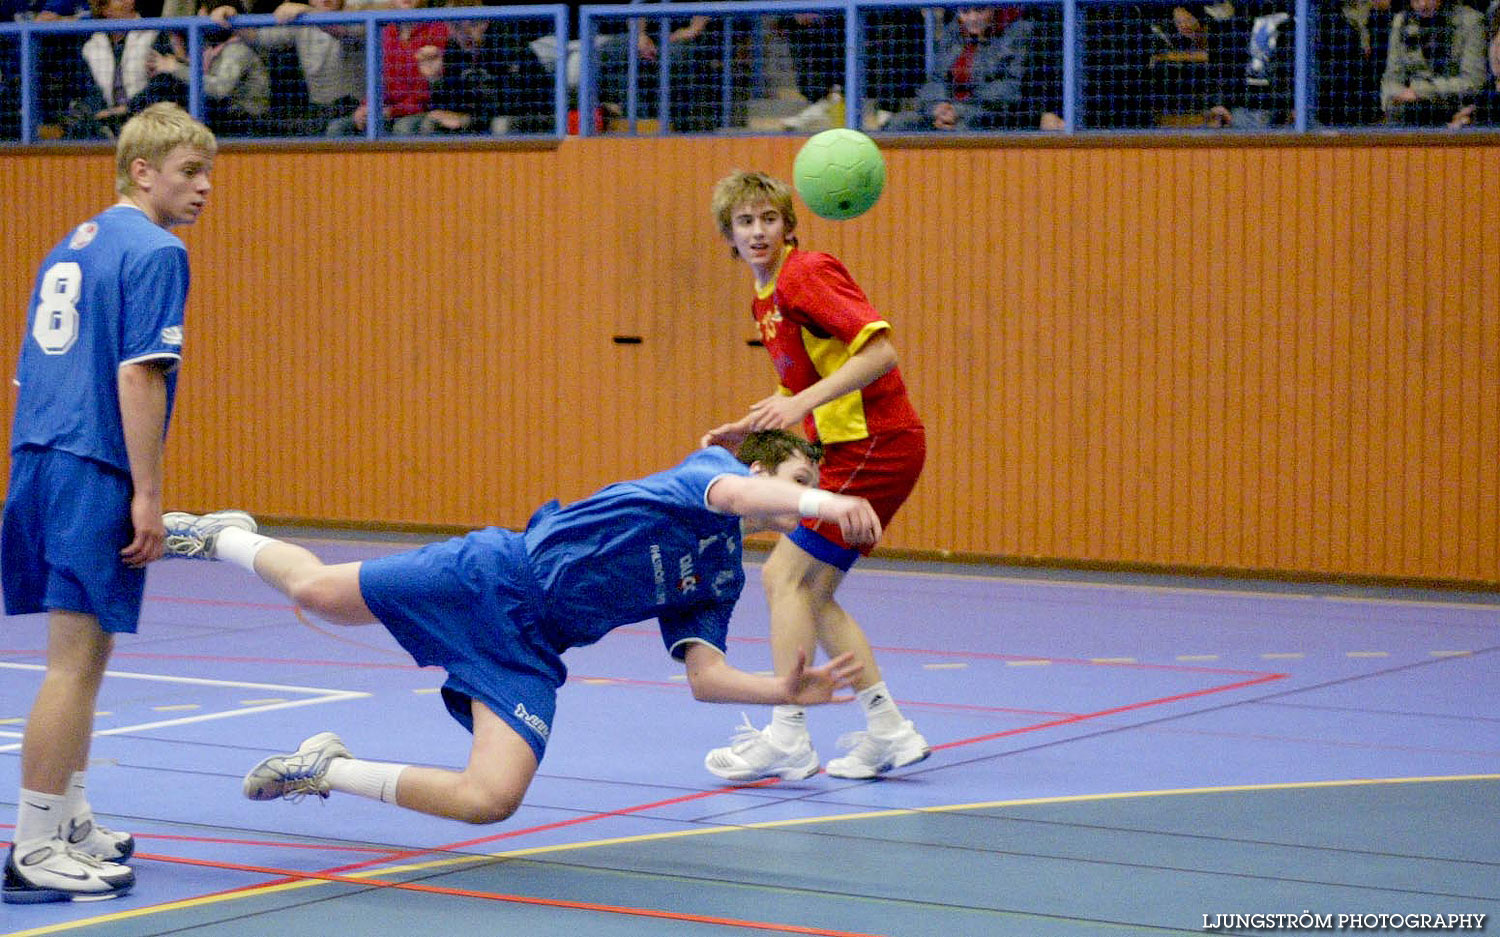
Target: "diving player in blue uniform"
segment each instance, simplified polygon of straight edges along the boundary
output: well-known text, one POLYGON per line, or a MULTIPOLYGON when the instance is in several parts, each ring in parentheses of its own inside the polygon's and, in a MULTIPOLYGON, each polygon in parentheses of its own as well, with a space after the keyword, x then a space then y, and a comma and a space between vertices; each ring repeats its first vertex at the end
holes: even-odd
POLYGON ((131 835, 107 830, 95 822, 84 785, 97 696, 117 634, 137 631, 147 565, 162 556, 164 532, 161 516, 163 438, 172 411, 190 274, 185 245, 168 229, 195 222, 205 204, 216 143, 213 133, 174 104, 158 104, 140 112, 123 126, 115 153, 117 203, 76 228, 48 254, 39 269, 17 368, 10 477, 0 538, 0 572, 7 615, 48 612, 47 670, 25 726, 15 841, 6 863, 3 897, 10 904, 111 897, 129 891, 135 876, 123 863, 135 847, 131 835))
POLYGON ((462 772, 354 759, 337 735, 325 731, 304 741, 295 752, 266 758, 245 776, 244 794, 255 801, 343 791, 470 823, 497 823, 515 812, 535 773, 552 729, 556 690, 566 679, 562 651, 592 643, 616 627, 655 617, 669 654, 683 661, 695 699, 716 702, 813 704, 827 702, 858 673, 851 654, 812 668, 804 658, 786 677, 754 675, 727 664, 724 653, 729 616, 744 585, 742 542, 745 532, 792 529, 806 516, 834 523, 852 543, 878 540, 881 522, 867 500, 817 490, 819 448, 782 430, 751 434, 734 455, 717 445, 697 451, 673 468, 635 481, 617 483, 566 507, 552 501, 538 510, 521 533, 490 528, 400 554, 360 563, 326 565, 306 549, 228 525, 235 515, 166 515, 168 553, 223 560, 253 572, 301 606, 338 625, 382 623, 419 664, 443 666, 449 674, 441 692, 450 714, 474 734, 470 758, 462 772))

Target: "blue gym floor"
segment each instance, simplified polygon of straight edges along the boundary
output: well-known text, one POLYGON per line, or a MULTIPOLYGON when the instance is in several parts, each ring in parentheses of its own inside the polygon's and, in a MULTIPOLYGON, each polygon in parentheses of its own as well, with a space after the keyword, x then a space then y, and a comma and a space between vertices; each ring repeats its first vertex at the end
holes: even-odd
MULTIPOLYGON (((169 561, 153 566, 140 634, 121 638, 101 696, 89 794, 106 825, 136 833, 138 886, 121 900, 4 908, 3 931, 23 935, 507 934, 522 935, 1109 935, 1199 933, 1219 915, 1489 914, 1500 908, 1500 596, 876 563, 856 567, 840 594, 870 635, 891 690, 935 747, 930 760, 871 783, 828 778, 724 787, 701 767, 706 749, 726 743, 740 719, 739 708, 696 703, 652 624, 623 629, 572 653, 548 754, 521 811, 503 826, 469 827, 349 796, 258 804, 240 797, 240 778, 252 764, 321 730, 337 730, 359 757, 459 767, 470 743, 436 696, 442 672, 416 668, 379 626, 344 630, 301 622, 287 602, 248 575, 221 564, 169 561)), ((0 649, 0 818, 13 821, 22 727, 44 663, 44 618, 7 619, 0 649)), ((752 671, 769 667, 766 614, 752 554, 751 581, 731 629, 730 659, 752 671)), ((810 712, 814 742, 825 761, 862 718, 849 704, 810 712)), ((376 555, 411 544, 310 538, 302 541, 333 562, 376 555)))

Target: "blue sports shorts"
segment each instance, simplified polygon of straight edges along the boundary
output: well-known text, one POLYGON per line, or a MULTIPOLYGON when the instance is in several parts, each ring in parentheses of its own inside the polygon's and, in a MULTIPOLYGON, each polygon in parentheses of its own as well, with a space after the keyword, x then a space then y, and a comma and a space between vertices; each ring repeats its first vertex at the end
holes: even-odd
POLYGON ((419 665, 443 667, 449 674, 441 692, 451 716, 473 732, 472 700, 480 700, 530 744, 540 763, 549 737, 556 706, 556 690, 567 678, 559 650, 547 645, 538 622, 545 600, 529 563, 521 534, 489 527, 462 537, 362 563, 359 577, 361 593, 368 607, 419 665))
POLYGON ((11 473, 0 534, 0 578, 7 615, 31 614, 55 609, 95 615, 104 631, 112 633, 136 633, 138 626, 147 572, 124 565, 119 554, 133 539, 134 531, 130 513, 132 482, 128 476, 109 466, 59 450, 26 446, 12 453, 11 473))

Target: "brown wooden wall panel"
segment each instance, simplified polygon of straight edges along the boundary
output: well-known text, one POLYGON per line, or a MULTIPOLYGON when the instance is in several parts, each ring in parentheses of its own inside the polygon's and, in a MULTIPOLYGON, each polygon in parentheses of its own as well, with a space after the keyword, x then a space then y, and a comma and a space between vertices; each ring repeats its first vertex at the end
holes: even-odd
MULTIPOLYGON (((848 224, 801 217, 803 245, 837 252, 895 324, 904 372, 931 430, 929 469, 886 543, 894 548, 1048 560, 1500 582, 1500 229, 1490 216, 1500 197, 1493 145, 890 148, 888 193, 869 215, 848 224)), ((547 497, 575 498, 608 481, 661 467, 775 385, 762 349, 749 347, 748 272, 728 258, 705 204, 711 183, 734 166, 789 173, 794 139, 569 140, 554 151, 226 152, 219 160, 209 212, 185 235, 195 258, 186 367, 169 453, 169 500, 184 507, 242 506, 268 516, 366 524, 518 525, 547 497)), ((0 153, 6 249, 0 292, 16 319, 0 338, 0 355, 12 361, 35 264, 67 227, 101 207, 113 179, 106 155, 0 153)))

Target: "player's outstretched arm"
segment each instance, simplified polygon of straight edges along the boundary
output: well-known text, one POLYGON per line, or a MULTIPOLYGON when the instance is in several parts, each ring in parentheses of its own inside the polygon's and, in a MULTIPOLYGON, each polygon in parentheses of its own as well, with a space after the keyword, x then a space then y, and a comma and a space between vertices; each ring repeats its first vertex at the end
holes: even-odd
POLYGON ((773 705, 786 704, 809 705, 832 702, 845 702, 853 697, 835 695, 839 690, 849 688, 862 669, 851 654, 841 655, 820 667, 808 667, 803 656, 789 675, 780 677, 751 674, 729 664, 721 652, 707 644, 693 643, 688 646, 685 657, 688 681, 697 700, 707 702, 730 702, 773 705))
POLYGON ((743 517, 758 527, 787 531, 795 527, 802 518, 814 518, 838 525, 846 541, 852 545, 878 542, 882 529, 878 515, 865 499, 808 488, 780 478, 725 475, 716 480, 708 492, 708 503, 714 510, 743 517))

